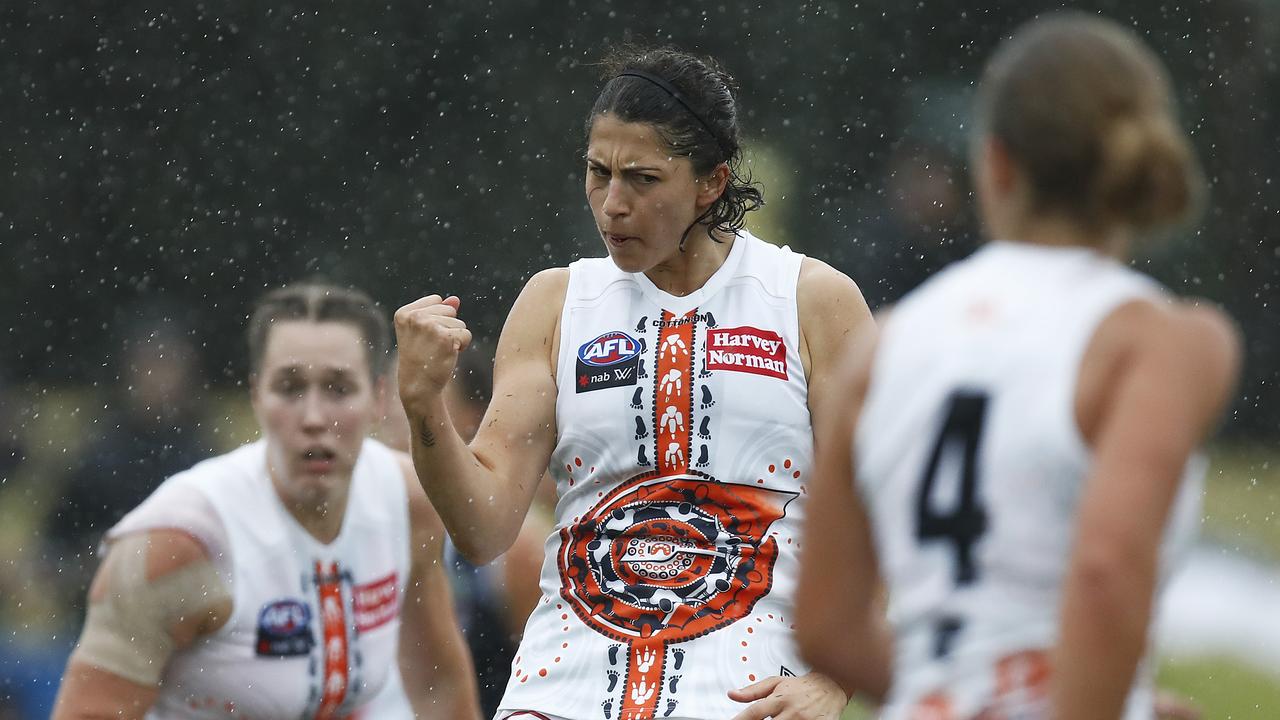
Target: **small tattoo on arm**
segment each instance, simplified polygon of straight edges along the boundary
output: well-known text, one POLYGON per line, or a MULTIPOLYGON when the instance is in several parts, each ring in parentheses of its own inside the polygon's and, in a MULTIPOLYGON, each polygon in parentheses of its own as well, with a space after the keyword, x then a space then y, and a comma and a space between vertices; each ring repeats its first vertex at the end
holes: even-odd
POLYGON ((433 447, 436 443, 436 439, 435 435, 424 421, 419 433, 419 439, 423 446, 429 448, 433 447))

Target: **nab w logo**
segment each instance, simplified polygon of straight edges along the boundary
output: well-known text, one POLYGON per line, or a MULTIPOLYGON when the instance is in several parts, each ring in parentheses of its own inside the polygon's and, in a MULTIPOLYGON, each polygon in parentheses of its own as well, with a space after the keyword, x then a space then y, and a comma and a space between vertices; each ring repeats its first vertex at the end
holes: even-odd
POLYGON ((311 607, 296 599, 282 599, 267 603, 261 608, 258 618, 257 637, 255 645, 256 654, 260 656, 274 656, 278 657, 301 656, 309 654, 315 642, 310 626, 311 620, 311 607))
POLYGON ((612 331, 603 334, 580 347, 579 358, 585 363, 592 366, 599 367, 621 363, 634 358, 640 353, 640 346, 638 342, 627 334, 620 331, 612 331))
POLYGON ((636 384, 641 353, 644 349, 644 344, 623 331, 609 331, 580 346, 577 356, 575 391, 580 393, 614 387, 636 384))

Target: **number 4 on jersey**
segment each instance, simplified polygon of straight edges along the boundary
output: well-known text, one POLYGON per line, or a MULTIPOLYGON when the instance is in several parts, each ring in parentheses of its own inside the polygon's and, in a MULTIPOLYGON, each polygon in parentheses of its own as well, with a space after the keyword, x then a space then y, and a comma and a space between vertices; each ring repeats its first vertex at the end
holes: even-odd
POLYGON ((977 498, 978 480, 977 456, 988 403, 987 393, 961 390, 952 394, 941 431, 934 445, 918 491, 916 537, 923 542, 938 540, 951 542, 955 552, 955 582, 959 587, 978 580, 978 570, 973 558, 973 545, 987 530, 987 513, 977 498), (954 507, 950 512, 935 512, 933 499, 941 468, 955 468, 955 463, 943 463, 943 459, 957 452, 961 453, 959 486, 954 507))

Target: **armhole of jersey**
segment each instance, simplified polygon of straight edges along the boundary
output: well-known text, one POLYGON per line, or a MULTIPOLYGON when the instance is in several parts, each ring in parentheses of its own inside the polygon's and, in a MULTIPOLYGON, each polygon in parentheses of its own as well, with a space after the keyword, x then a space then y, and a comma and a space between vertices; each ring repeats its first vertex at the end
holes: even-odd
MULTIPOLYGON (((559 342, 555 370, 553 378, 557 390, 556 411, 557 426, 560 422, 560 399, 563 395, 562 380, 566 366, 572 368, 572 349, 570 345, 570 336, 569 323, 573 307, 580 292, 581 278, 586 260, 581 258, 568 266, 569 278, 566 284, 566 292, 560 313, 557 331, 559 342)), ((570 375, 574 372, 570 368, 570 375)))
POLYGON ((578 260, 568 265, 569 278, 566 284, 566 291, 557 325, 558 343, 558 348, 555 371, 553 379, 559 391, 564 369, 568 360, 569 346, 568 340, 569 336, 568 327, 571 308, 579 290, 579 280, 584 260, 578 260))
MULTIPOLYGON (((792 302, 795 312, 793 317, 796 345, 798 350, 803 336, 803 331, 800 314, 799 301, 799 283, 805 255, 790 250, 789 246, 785 246, 779 249, 784 254, 783 258, 786 263, 781 271, 782 287, 789 288, 792 302)), ((805 375, 804 380, 807 389, 809 378, 805 375)))

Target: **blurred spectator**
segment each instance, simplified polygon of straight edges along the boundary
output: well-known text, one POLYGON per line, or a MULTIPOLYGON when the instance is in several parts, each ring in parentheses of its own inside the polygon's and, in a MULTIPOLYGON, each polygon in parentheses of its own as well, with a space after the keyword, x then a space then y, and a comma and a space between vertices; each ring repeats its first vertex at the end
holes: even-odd
MULTIPOLYGON (((482 707, 485 717, 495 714, 511 672, 511 663, 528 617, 541 596, 539 581, 546 537, 552 532, 551 509, 555 501, 554 488, 546 477, 516 540, 507 552, 489 565, 477 567, 461 557, 450 540, 445 546, 445 561, 450 564, 457 615, 470 648, 477 673, 482 707)), ((448 384, 446 398, 451 418, 460 435, 468 440, 476 434, 490 400, 492 377, 492 357, 474 345, 459 356, 454 382, 448 384)), ((409 426, 399 399, 396 380, 398 361, 393 362, 389 377, 386 412, 377 437, 393 448, 409 451, 409 426)))
MULTIPOLYGON (((0 605, 0 683, 0 720, 21 717, 29 712, 33 668, 35 664, 25 648, 16 644, 19 635, 11 630, 12 624, 4 612, 8 607, 0 605)), ((0 374, 0 488, 8 488, 25 456, 17 414, 17 401, 6 377, 0 374)), ((6 557, 0 568, 0 597, 13 598, 21 593, 22 574, 15 571, 16 562, 6 557)))
POLYGON ((115 358, 116 386, 109 388, 105 412, 94 424, 84 450, 70 472, 62 496, 48 519, 47 537, 62 558, 66 582, 61 594, 77 603, 82 602, 96 563, 90 562, 102 534, 153 491, 166 477, 185 469, 211 454, 212 444, 200 419, 203 382, 197 352, 198 344, 187 327, 176 319, 171 308, 151 305, 123 324, 120 356, 115 358))
POLYGON ((61 672, 71 648, 71 637, 66 631, 58 589, 58 564, 36 534, 44 498, 38 486, 49 470, 47 458, 42 463, 29 425, 34 413, 24 393, 0 376, 0 720, 19 720, 49 717, 61 672))
POLYGON ((944 265, 968 255, 976 246, 976 229, 963 168, 949 152, 937 146, 904 142, 893 150, 888 162, 884 182, 885 200, 867 214, 859 235, 862 256, 853 272, 870 306, 874 309, 894 302, 944 265))

